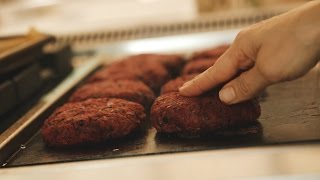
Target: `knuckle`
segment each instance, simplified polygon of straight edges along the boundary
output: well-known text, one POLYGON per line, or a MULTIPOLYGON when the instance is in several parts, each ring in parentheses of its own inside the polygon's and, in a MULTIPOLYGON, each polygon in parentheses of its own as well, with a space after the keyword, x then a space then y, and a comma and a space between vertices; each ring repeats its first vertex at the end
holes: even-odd
POLYGON ((279 70, 273 69, 265 69, 267 70, 263 70, 260 72, 268 82, 272 84, 283 81, 286 79, 286 76, 284 72, 279 70))
POLYGON ((239 33, 236 37, 232 47, 235 53, 236 58, 237 58, 239 63, 242 64, 245 62, 248 62, 250 59, 250 62, 254 61, 256 52, 256 49, 254 41, 250 36, 249 30, 243 30, 239 32, 239 33))
POLYGON ((272 83, 276 83, 282 81, 282 77, 278 75, 280 74, 276 73, 269 73, 266 77, 267 80, 272 83))
POLYGON ((248 32, 247 34, 248 30, 244 29, 240 31, 237 35, 235 39, 235 43, 241 42, 242 40, 246 39, 248 32))
POLYGON ((283 70, 278 73, 278 78, 277 80, 276 78, 277 82, 288 81, 298 78, 297 77, 293 75, 296 74, 297 71, 294 71, 293 68, 287 68, 283 70))

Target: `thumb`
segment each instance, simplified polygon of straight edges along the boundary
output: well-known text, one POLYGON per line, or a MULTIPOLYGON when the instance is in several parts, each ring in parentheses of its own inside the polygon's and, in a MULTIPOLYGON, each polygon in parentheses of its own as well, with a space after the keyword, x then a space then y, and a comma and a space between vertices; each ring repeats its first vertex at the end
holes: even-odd
POLYGON ((240 74, 240 76, 239 76, 228 83, 220 90, 219 94, 220 100, 227 104, 233 104, 244 101, 250 99, 254 97, 269 85, 271 84, 256 67, 255 65, 254 67, 247 71, 240 74))

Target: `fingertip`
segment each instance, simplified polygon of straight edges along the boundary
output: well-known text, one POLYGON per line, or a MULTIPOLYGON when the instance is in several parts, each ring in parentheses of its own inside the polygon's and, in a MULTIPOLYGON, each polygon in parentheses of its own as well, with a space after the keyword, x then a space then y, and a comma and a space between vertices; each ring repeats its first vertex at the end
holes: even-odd
POLYGON ((183 96, 191 96, 189 90, 188 90, 192 82, 190 81, 188 81, 184 83, 179 89, 179 93, 183 96))
POLYGON ((185 96, 187 95, 185 93, 183 87, 180 87, 179 90, 180 95, 185 96))

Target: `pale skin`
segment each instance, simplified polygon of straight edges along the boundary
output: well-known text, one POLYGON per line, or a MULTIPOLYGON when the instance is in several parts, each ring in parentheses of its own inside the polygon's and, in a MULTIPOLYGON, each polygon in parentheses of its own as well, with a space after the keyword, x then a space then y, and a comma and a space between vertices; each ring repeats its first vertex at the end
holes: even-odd
POLYGON ((316 65, 320 58, 320 0, 310 2, 298 8, 281 15, 269 19, 243 29, 237 36, 230 48, 220 57, 216 64, 190 81, 185 83, 179 90, 181 95, 186 96, 197 96, 225 82, 225 84, 219 93, 220 100, 227 104, 235 104, 250 99, 254 97, 267 87, 280 82, 294 80, 306 74, 310 69, 316 65), (245 71, 238 76, 235 75, 245 71))

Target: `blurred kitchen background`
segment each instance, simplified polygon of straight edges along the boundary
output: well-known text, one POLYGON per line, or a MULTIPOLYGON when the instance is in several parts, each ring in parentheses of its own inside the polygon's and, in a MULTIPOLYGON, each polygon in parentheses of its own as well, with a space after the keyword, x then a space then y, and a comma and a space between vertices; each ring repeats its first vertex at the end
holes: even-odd
POLYGON ((250 12, 259 12, 268 10, 285 11, 293 8, 307 1, 305 0, 89 0, 0 0, 0 36, 16 34, 26 32, 30 27, 34 27, 40 31, 56 35, 63 35, 77 33, 104 31, 110 30, 125 29, 140 26, 170 23, 177 23, 197 20, 202 18, 227 16, 231 14, 235 15, 250 12))

